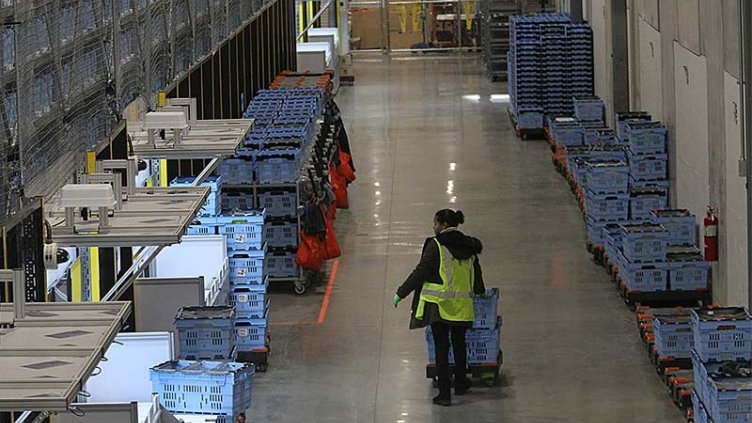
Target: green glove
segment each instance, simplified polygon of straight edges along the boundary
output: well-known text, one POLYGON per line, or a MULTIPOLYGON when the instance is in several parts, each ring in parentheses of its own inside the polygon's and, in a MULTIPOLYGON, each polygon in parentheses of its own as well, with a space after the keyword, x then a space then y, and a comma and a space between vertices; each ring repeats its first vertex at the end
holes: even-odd
POLYGON ((395 295, 393 299, 393 304, 395 308, 397 307, 400 301, 402 301, 402 298, 398 297, 400 296, 396 294, 395 295))

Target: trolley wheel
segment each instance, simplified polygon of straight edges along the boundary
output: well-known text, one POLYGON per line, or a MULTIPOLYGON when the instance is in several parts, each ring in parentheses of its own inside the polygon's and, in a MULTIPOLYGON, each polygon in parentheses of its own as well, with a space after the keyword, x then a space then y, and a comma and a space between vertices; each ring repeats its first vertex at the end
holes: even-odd
POLYGON ((307 290, 307 288, 305 284, 301 284, 297 283, 294 286, 294 290, 295 294, 300 295, 304 295, 307 290))
POLYGON ((257 372, 266 372, 268 367, 269 366, 265 363, 260 363, 255 366, 257 372))

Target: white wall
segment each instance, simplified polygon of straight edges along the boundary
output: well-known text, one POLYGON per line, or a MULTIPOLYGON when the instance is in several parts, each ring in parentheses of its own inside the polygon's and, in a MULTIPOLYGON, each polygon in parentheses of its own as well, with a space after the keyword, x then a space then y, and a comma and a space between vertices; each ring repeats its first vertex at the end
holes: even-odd
POLYGON ((747 288, 743 283, 747 278, 747 232, 746 197, 740 194, 745 193, 745 179, 738 176, 738 162, 742 152, 741 143, 741 131, 739 110, 740 96, 738 80, 726 71, 725 76, 725 102, 724 115, 725 119, 726 167, 726 188, 727 192, 726 209, 726 235, 721 244, 721 252, 726 258, 727 268, 726 277, 730 283, 719 286, 717 294, 729 305, 745 305, 748 294, 747 288))
POLYGON ((638 18, 639 24, 639 70, 638 74, 639 82, 637 89, 639 93, 640 105, 640 110, 649 111, 655 120, 662 120, 662 81, 661 68, 662 62, 660 33, 642 18, 638 18))
POLYGON ((698 56, 675 41, 674 46, 675 63, 674 69, 676 124, 675 132, 676 146, 675 162, 676 170, 676 179, 675 184, 677 203, 681 208, 687 208, 697 216, 703 216, 710 202, 708 138, 708 122, 706 118, 708 112, 707 93, 707 63, 704 56, 698 56))

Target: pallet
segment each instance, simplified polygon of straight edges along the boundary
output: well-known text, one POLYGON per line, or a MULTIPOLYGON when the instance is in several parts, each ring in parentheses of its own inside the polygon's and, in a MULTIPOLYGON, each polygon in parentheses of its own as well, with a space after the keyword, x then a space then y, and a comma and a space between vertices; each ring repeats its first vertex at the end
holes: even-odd
MULTIPOLYGON (((497 362, 496 364, 489 363, 478 365, 469 365, 466 370, 466 373, 470 375, 474 379, 481 381, 485 386, 490 387, 497 386, 500 382, 500 372, 503 361, 503 352, 499 351, 497 362)), ((435 363, 430 363, 426 365, 426 377, 433 380, 434 386, 437 386, 437 372, 435 363)), ((455 371, 455 367, 452 365, 452 375, 455 371)))
POLYGON ((680 291, 669 291, 647 292, 629 291, 620 277, 616 273, 617 287, 618 291, 629 308, 634 309, 639 306, 662 307, 695 307, 704 305, 710 303, 710 294, 709 290, 680 291))
POLYGON ((543 128, 523 128, 519 126, 513 112, 511 108, 507 108, 508 115, 510 119, 512 125, 515 130, 517 136, 523 140, 534 139, 545 139, 545 132, 543 128))
POLYGON ((682 410, 686 411, 692 407, 691 393, 694 386, 693 377, 693 371, 688 369, 667 369, 667 370, 663 378, 665 383, 669 390, 670 395, 674 403, 682 410))
POLYGON ((267 346, 266 348, 243 352, 238 352, 236 359, 238 362, 249 363, 253 363, 257 372, 266 372, 268 368, 269 358, 270 352, 270 348, 267 346))

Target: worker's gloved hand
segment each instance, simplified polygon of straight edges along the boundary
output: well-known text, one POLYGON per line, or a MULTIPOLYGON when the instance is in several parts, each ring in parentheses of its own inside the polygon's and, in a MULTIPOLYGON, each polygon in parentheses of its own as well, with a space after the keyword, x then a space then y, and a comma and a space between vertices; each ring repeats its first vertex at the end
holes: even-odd
POLYGON ((395 308, 397 307, 400 301, 402 301, 402 298, 398 297, 400 296, 396 294, 395 295, 393 299, 393 304, 395 308))

